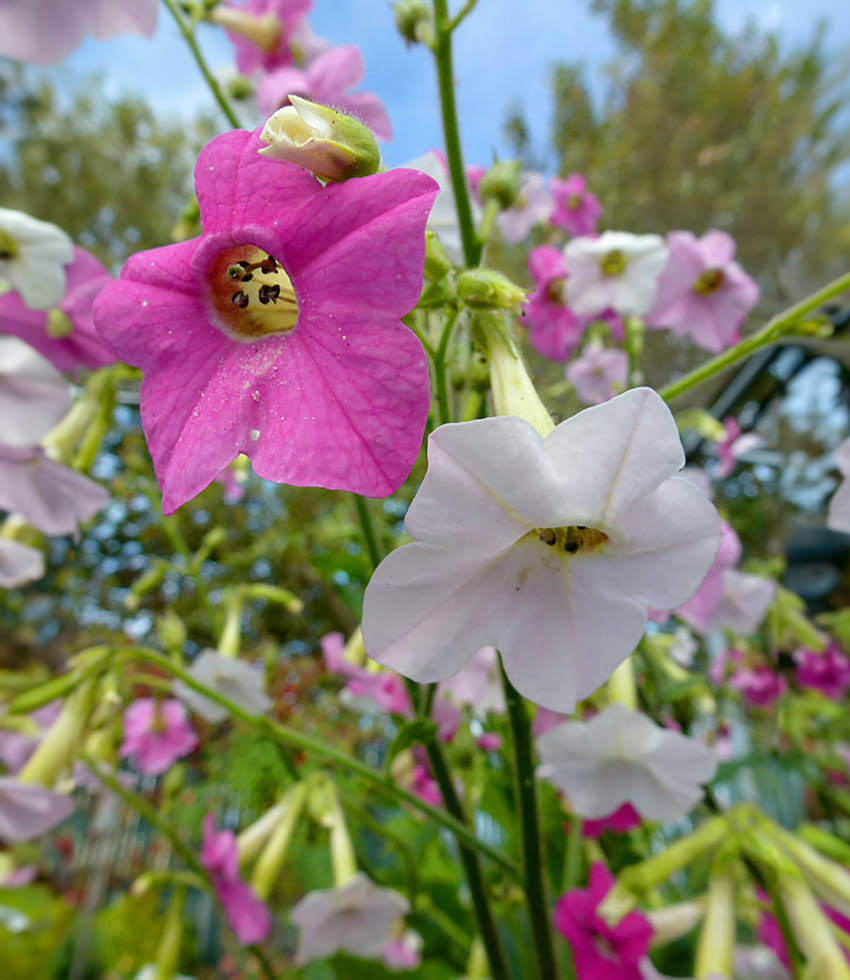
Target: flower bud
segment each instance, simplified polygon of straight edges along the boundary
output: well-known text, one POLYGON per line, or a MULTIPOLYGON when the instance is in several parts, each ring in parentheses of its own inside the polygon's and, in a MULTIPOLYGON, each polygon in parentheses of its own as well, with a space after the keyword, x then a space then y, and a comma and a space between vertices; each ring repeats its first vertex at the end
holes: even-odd
POLYGON ((394 5, 395 24, 399 32, 408 44, 422 43, 429 44, 433 36, 433 24, 431 7, 427 0, 402 0, 394 5))
POLYGON ((227 88, 228 95, 233 99, 237 101, 243 101, 253 97, 256 91, 256 86, 252 80, 243 76, 236 76, 229 81, 227 88))
POLYGON ((380 153, 374 136, 369 128, 354 118, 323 105, 290 95, 290 104, 276 111, 266 122, 261 135, 261 141, 269 145, 259 150, 262 155, 275 159, 289 161, 310 171, 325 181, 338 181, 375 174, 380 166, 380 153))
POLYGON ((58 716, 32 755, 18 775, 19 781, 38 784, 51 788, 64 770, 68 768, 78 748, 82 744, 93 707, 97 685, 95 681, 88 680, 83 682, 67 697, 58 716))
POLYGON ((424 273, 426 279, 432 282, 440 281, 452 268, 452 263, 445 248, 435 233, 427 229, 426 238, 424 273))
POLYGON ((62 339, 68 337, 73 333, 74 327, 73 323, 68 315, 62 310, 58 308, 52 308, 47 313, 47 319, 46 328, 48 336, 53 339, 62 339))
POLYGON ((798 945, 806 960, 807 977, 832 980, 850 980, 850 967, 844 957, 842 947, 834 935, 831 925, 805 881, 795 875, 780 875, 778 881, 781 900, 798 945))
POLYGON ((283 26, 279 18, 272 14, 259 16, 222 4, 211 12, 209 19, 251 42, 268 55, 277 48, 283 33, 283 26))
POLYGON ((651 940, 651 947, 663 946, 690 932, 703 917, 705 912, 704 902, 700 900, 689 900, 650 910, 644 913, 651 922, 653 929, 651 940))
POLYGON ((522 172, 522 164, 517 160, 494 163, 485 173, 481 179, 478 190, 482 203, 492 199, 498 203, 501 209, 505 210, 513 206, 517 199, 520 191, 522 172))
MULTIPOLYGON (((280 814, 255 867, 251 881, 251 887, 260 899, 267 900, 279 876, 304 805, 307 787, 303 782, 291 787, 278 807, 272 808, 280 814)), ((243 849, 240 845, 240 859, 243 849)))
POLYGON ((157 635, 164 649, 169 652, 181 652, 187 639, 187 631, 182 618, 170 608, 157 617, 156 624, 157 635))
POLYGON ((716 975, 732 977, 736 925, 734 881, 728 872, 712 873, 709 883, 708 897, 703 924, 699 937, 696 955, 695 976, 698 980, 716 975))
POLYGON ((459 299, 468 306, 489 309, 513 309, 518 307, 526 300, 526 291, 513 283, 509 278, 494 270, 480 268, 465 270, 457 278, 457 294, 459 299))

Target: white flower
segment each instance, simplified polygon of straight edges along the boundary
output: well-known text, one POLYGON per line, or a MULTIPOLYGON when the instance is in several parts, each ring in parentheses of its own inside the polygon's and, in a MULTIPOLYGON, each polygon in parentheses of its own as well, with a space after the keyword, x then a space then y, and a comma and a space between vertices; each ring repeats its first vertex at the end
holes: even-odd
POLYGON ((496 646, 514 686, 529 699, 557 711, 568 711, 597 688, 633 649, 643 632, 647 609, 679 606, 696 589, 712 562, 720 539, 720 522, 712 504, 689 482, 671 477, 684 465, 684 455, 670 410, 654 391, 642 387, 586 410, 559 425, 543 439, 526 420, 506 416, 440 426, 429 438, 429 470, 407 514, 406 528, 416 541, 393 552, 377 569, 364 594, 363 635, 366 651, 374 659, 417 681, 435 682, 455 674, 481 646, 496 646))
MULTIPOLYGON (((437 235, 453 261, 460 263, 464 257, 454 195, 449 177, 445 167, 436 153, 432 149, 404 166, 429 174, 439 185, 440 190, 431 209, 426 226, 437 235)), ((473 218, 476 225, 481 221, 481 208, 471 199, 473 218)))
POLYGON ((393 890, 378 887, 365 875, 358 872, 340 887, 310 892, 293 907, 291 918, 300 930, 296 961, 299 965, 343 951, 363 958, 380 958, 384 949, 394 936, 396 925, 409 909, 408 900, 393 890))
POLYGON ((669 250, 663 238, 656 235, 633 235, 625 232, 607 231, 598 237, 576 237, 565 246, 564 252, 567 275, 566 294, 568 304, 578 315, 592 315, 610 308, 622 314, 642 315, 648 312, 654 304, 657 288, 657 278, 666 264, 669 250))
POLYGON ((539 773, 568 795, 576 813, 586 819, 598 819, 611 814, 628 802, 646 819, 657 821, 675 821, 684 816, 701 797, 701 785, 713 777, 717 763, 715 752, 700 742, 656 725, 652 720, 620 703, 614 703, 588 721, 570 721, 549 731, 536 741, 542 762, 539 773))
POLYGON ((728 629, 743 635, 751 634, 759 627, 769 607, 776 597, 777 586, 773 579, 750 573, 745 573, 732 569, 726 569, 723 573, 723 592, 720 601, 702 631, 705 633, 728 629))
POLYGON ((34 445, 62 419, 70 408, 71 398, 68 384, 50 363, 25 343, 13 337, 1 337, 0 342, 0 443, 18 447, 34 445))
MULTIPOLYGON (((204 650, 193 662, 187 671, 195 680, 231 701, 253 715, 264 715, 272 705, 264 690, 264 680, 262 670, 238 659, 226 657, 213 650, 204 650)), ((221 722, 228 717, 227 709, 197 692, 180 680, 174 683, 174 692, 193 712, 211 723, 221 722)))
POLYGON ((45 833, 64 820, 74 809, 74 802, 69 796, 55 792, 35 783, 22 782, 11 776, 0 776, 0 842, 10 844, 32 839, 45 833))
POLYGON ((73 261, 73 246, 70 238, 56 226, 33 218, 19 211, 0 208, 0 291, 17 290, 29 308, 45 311, 59 304, 65 294, 66 282, 64 266, 73 261))
POLYGON ((844 479, 830 500, 827 521, 827 526, 833 530, 850 533, 850 439, 847 439, 838 446, 834 453, 835 464, 841 473, 844 479))
POLYGON ((6 538, 0 538, 0 588, 13 588, 41 578, 45 572, 44 558, 42 552, 25 544, 6 538))

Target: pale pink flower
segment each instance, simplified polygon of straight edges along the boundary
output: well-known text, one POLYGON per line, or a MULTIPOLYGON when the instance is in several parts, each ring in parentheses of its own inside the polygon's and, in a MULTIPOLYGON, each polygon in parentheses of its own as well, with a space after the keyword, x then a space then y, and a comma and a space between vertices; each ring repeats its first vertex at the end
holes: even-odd
POLYGON ((476 746, 485 751, 497 752, 501 749, 503 742, 502 736, 495 733, 486 733, 476 738, 476 746))
POLYGON ((271 927, 271 915, 268 908, 239 876, 238 861, 238 846, 234 834, 228 830, 216 831, 214 815, 206 814, 203 825, 202 863, 209 874, 214 890, 225 911, 226 917, 240 944, 247 945, 262 941, 268 934, 271 927))
POLYGON ((613 927, 597 910, 614 884, 614 879, 604 864, 597 862, 591 866, 588 889, 573 889, 561 897, 557 904, 554 919, 555 927, 569 943, 578 980, 642 980, 641 962, 647 954, 653 931, 650 921, 639 911, 633 909, 613 927))
POLYGON ((699 238, 686 231, 671 232, 668 237, 670 252, 668 261, 658 280, 658 293, 654 307, 646 318, 649 326, 669 328, 676 334, 689 336, 700 346, 716 354, 738 339, 740 325, 758 301, 759 288, 734 259, 735 242, 727 233, 713 229, 699 238))
POLYGON ((429 469, 406 515, 406 528, 415 540, 386 557, 373 575, 364 597, 363 638, 369 656, 422 683, 439 681, 457 672, 482 645, 496 646, 513 685, 528 698, 555 710, 568 711, 597 688, 629 653, 643 633, 647 607, 682 603, 697 588, 714 558, 720 538, 720 522, 712 505, 691 483, 674 477, 685 462, 675 423, 663 401, 651 389, 635 389, 561 423, 543 439, 526 420, 505 416, 440 426, 429 438, 429 469))
POLYGON ((522 175, 519 193, 512 206, 499 214, 497 223, 503 239, 510 244, 517 244, 525 239, 535 226, 548 220, 554 208, 552 196, 546 185, 546 181, 541 173, 527 172, 522 175))
POLYGON ((155 30, 158 12, 158 0, 4 0, 0 5, 0 55, 38 66, 50 65, 62 60, 81 44, 86 35, 90 33, 100 42, 125 33, 134 33, 150 38, 155 30))
POLYGON ((76 372, 83 368, 96 368, 113 363, 116 358, 105 346, 95 330, 92 320, 92 308, 96 295, 112 278, 100 262, 83 249, 74 248, 73 261, 65 267, 66 285, 64 295, 52 310, 32 309, 15 291, 0 296, 0 332, 19 337, 51 362, 60 372, 76 372), (54 329, 57 319, 61 321, 58 330, 54 329))
POLYGON ((459 705, 465 705, 479 712, 495 711, 499 712, 504 711, 505 704, 497 653, 494 647, 488 646, 478 650, 458 673, 440 682, 438 692, 442 698, 448 698, 459 705))
POLYGON ((39 868, 35 865, 21 865, 4 872, 0 872, 0 888, 4 888, 13 889, 28 886, 37 878, 39 868))
POLYGON ((714 473, 717 479, 727 478, 734 470, 740 457, 763 444, 763 439, 758 435, 751 433, 743 434, 739 422, 733 417, 728 417, 724 424, 726 433, 725 438, 714 445, 714 449, 718 457, 719 462, 714 473))
POLYGON ((109 494, 103 487, 79 473, 49 459, 41 447, 34 446, 23 448, 0 445, 0 508, 21 515, 26 522, 46 534, 53 535, 76 534, 79 522, 88 521, 109 502, 109 494))
POLYGON ((416 764, 410 775, 409 790, 425 802, 434 807, 442 807, 443 803, 442 795, 439 786, 432 776, 426 762, 416 764))
POLYGON ((399 320, 416 304, 422 287, 425 221, 438 187, 423 174, 399 169, 326 187, 301 167, 260 156, 260 132, 232 131, 214 139, 202 152, 195 170, 203 233, 198 239, 136 254, 125 265, 119 280, 106 286, 94 303, 95 326, 120 358, 142 369, 141 417, 163 496, 163 510, 169 514, 206 487, 240 452, 250 457, 257 475, 273 481, 348 490, 370 496, 387 496, 404 481, 417 455, 430 404, 427 362, 420 342, 399 320))
POLYGON ((798 650, 795 654, 797 682, 802 686, 816 690, 828 698, 837 701, 841 700, 850 687, 850 659, 835 644, 831 644, 824 652, 820 653, 805 649, 798 650))
POLYGON ((835 465, 844 478, 830 500, 827 519, 827 526, 833 530, 850 534, 850 439, 847 439, 838 446, 834 453, 835 465))
POLYGON ((237 69, 242 75, 249 75, 259 68, 268 71, 293 63, 293 46, 304 36, 299 30, 313 5, 312 0, 247 0, 243 2, 227 1, 218 9, 213 18, 226 27, 228 36, 235 49, 237 69))
MULTIPOLYGON (((0 445, 23 447, 36 444, 64 418, 71 406, 70 386, 50 363, 27 344, 15 337, 0 337, 0 445)), ((0 330, 5 326, 0 312, 0 330)), ((0 295, 0 310, 4 297, 0 295)))
POLYGON ((723 596, 725 571, 736 566, 741 556, 741 543, 735 531, 728 522, 723 521, 720 545, 714 561, 701 585, 690 599, 676 610, 677 614, 696 630, 704 633, 723 596))
POLYGON ((747 702, 754 706, 765 708, 773 704, 787 688, 787 683, 784 677, 776 673, 769 667, 763 666, 752 669, 744 669, 736 671, 729 681, 729 686, 740 691, 747 702))
POLYGON ((389 671, 371 672, 361 668, 357 675, 349 678, 346 688, 354 697, 371 700, 380 710, 401 715, 405 717, 413 717, 413 711, 408 694, 403 681, 399 675, 389 671))
POLYGON ((21 782, 10 776, 0 776, 0 842, 11 844, 32 839, 43 834, 68 817, 74 811, 74 802, 69 796, 54 792, 38 784, 21 782))
POLYGON ((190 725, 185 706, 175 699, 160 700, 152 698, 142 698, 134 701, 126 710, 124 716, 124 740, 118 754, 123 758, 131 757, 137 769, 147 775, 157 775, 163 773, 178 759, 190 754, 198 746, 198 736, 190 725))
POLYGON ((420 965, 421 957, 422 938, 419 934, 411 930, 407 930, 395 937, 385 946, 382 955, 383 963, 391 970, 396 971, 416 969, 420 965))
POLYGON ((608 400, 626 387, 628 379, 629 358, 627 353, 621 349, 604 347, 598 344, 588 344, 581 356, 573 360, 567 365, 565 373, 566 377, 574 387, 578 398, 586 404, 598 404, 608 400))
POLYGON ((585 236, 593 234, 603 210, 596 196, 587 190, 586 180, 582 175, 575 173, 564 179, 553 178, 551 182, 551 190, 555 205, 555 209, 550 219, 551 223, 566 230, 573 236, 585 236))
POLYGON ((536 285, 525 304, 522 311, 523 321, 528 329, 529 339, 535 350, 543 356, 556 361, 566 361, 578 345, 583 333, 583 324, 579 317, 567 307, 565 296, 566 270, 562 251, 551 246, 542 246, 531 251, 528 260, 528 267, 536 285))
POLYGON ((567 720, 567 715, 561 712, 556 712, 539 705, 536 709, 534 719, 532 725, 532 734, 535 739, 541 736, 552 729, 560 725, 567 720))
POLYGON ((45 571, 44 558, 41 551, 13 540, 0 537, 0 588, 13 588, 38 579, 42 577, 45 571))
POLYGON ((392 139, 392 126, 384 104, 377 95, 366 92, 353 93, 348 90, 361 83, 365 74, 365 67, 361 53, 355 45, 347 45, 323 51, 303 70, 294 66, 286 66, 275 69, 263 78, 257 90, 258 107, 265 117, 287 104, 289 95, 296 95, 341 111, 355 117, 369 127, 380 140, 392 139))

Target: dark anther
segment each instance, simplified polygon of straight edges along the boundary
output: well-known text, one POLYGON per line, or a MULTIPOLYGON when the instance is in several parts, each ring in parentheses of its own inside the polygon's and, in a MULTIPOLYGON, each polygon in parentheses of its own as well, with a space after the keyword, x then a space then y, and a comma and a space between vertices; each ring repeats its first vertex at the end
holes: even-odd
POLYGON ((580 547, 580 542, 573 540, 568 540, 565 545, 565 551, 571 554, 574 554, 579 551, 580 547))
POLYGON ((242 309, 246 308, 250 301, 248 294, 241 290, 239 290, 232 295, 231 302, 236 306, 242 309))
POLYGON ((270 255, 260 263, 260 268, 263 273, 268 274, 274 273, 277 267, 277 261, 270 255))
POLYGON ((0 250, 0 260, 9 260, 15 257, 12 252, 4 250, 0 250))
POLYGON ((276 284, 274 285, 264 285, 260 287, 258 294, 259 301, 264 305, 270 302, 276 302, 280 294, 280 286, 276 284))
POLYGON ((586 526, 580 525, 576 525, 576 529, 580 531, 584 531, 586 530, 586 526))
POLYGON ((229 279, 233 281, 241 281, 243 274, 242 268, 244 263, 239 263, 237 264, 233 264, 228 267, 227 272, 229 279))
POLYGON ((549 546, 553 546, 556 542, 557 538, 555 531, 550 528, 544 528, 539 533, 539 539, 549 546))

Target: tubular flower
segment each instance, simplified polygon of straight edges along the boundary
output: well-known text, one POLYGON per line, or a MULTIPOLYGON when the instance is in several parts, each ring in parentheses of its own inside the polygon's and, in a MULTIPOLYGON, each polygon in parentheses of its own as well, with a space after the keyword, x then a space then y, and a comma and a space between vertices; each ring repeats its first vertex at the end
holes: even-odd
POLYGON ((298 166, 261 157, 259 132, 232 131, 213 140, 200 155, 195 173, 203 233, 198 239, 137 254, 126 263, 119 280, 107 286, 94 304, 95 325, 118 356, 143 370, 140 414, 168 514, 206 487, 241 452, 250 457, 258 475, 272 481, 348 490, 370 496, 388 496, 404 481, 417 455, 430 403, 426 360, 420 342, 398 319, 415 305, 422 287, 425 221, 438 187, 420 173, 398 170, 326 187, 298 166))
POLYGON ((429 438, 429 470, 408 511, 405 526, 416 541, 397 550, 382 562, 365 591, 363 637, 368 655, 416 681, 439 681, 457 672, 481 646, 492 645, 501 651, 507 675, 524 696, 555 711, 568 711, 597 688, 632 650, 643 632, 647 607, 679 605, 695 590, 711 565, 719 543, 720 522, 712 504, 689 481, 673 478, 685 460, 672 414, 655 392, 638 388, 566 420, 543 439, 528 421, 513 417, 499 417, 441 426, 429 438))
POLYGON ((141 698, 133 702, 127 709, 124 716, 124 740, 119 753, 122 758, 132 756, 136 767, 147 775, 157 775, 165 771, 178 759, 194 751, 198 744, 198 737, 188 721, 185 707, 178 701, 172 699, 161 701, 151 698, 141 698))

